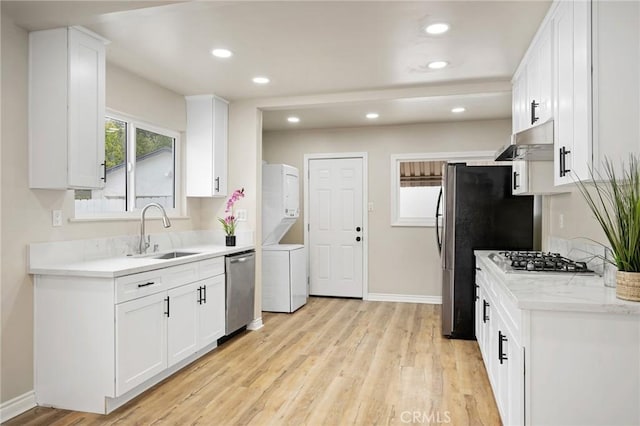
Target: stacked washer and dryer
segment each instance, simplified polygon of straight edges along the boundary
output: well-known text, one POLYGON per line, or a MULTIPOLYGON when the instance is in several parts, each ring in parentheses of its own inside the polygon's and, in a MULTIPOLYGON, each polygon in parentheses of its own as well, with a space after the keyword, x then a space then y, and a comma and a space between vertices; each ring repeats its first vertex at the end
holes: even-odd
POLYGON ((263 190, 262 198, 262 311, 292 313, 307 303, 307 273, 305 247, 300 244, 278 244, 284 235, 298 219, 300 210, 299 199, 299 174, 297 168, 283 164, 263 164, 262 179, 263 190))

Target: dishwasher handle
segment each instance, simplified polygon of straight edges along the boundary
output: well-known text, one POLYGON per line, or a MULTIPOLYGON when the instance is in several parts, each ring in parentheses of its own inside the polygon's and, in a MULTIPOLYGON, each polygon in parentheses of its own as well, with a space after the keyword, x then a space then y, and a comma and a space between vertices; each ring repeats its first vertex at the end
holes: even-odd
POLYGON ((246 262, 249 258, 250 257, 244 257, 242 258, 236 259, 232 259, 228 262, 231 263, 242 263, 246 262))

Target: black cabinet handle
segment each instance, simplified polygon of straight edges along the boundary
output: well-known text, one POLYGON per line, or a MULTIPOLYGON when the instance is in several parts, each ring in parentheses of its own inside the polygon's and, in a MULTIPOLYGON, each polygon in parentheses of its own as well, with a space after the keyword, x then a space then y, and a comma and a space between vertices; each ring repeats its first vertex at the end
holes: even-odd
POLYGON ((361 237, 357 236, 359 237, 356 237, 356 241, 359 242, 361 241, 361 237))
POLYGON ((220 177, 216 177, 215 180, 215 192, 219 192, 220 190, 220 177))
POLYGON ((475 299, 476 301, 479 300, 479 285, 477 284, 475 284, 475 299))
POLYGON ((559 151, 559 155, 560 177, 565 177, 567 173, 571 171, 571 170, 566 168, 566 156, 572 152, 569 150, 567 150, 565 146, 562 146, 559 151))
POLYGON ((202 304, 202 287, 199 287, 198 290, 198 304, 202 304))
POLYGON ((170 317, 170 298, 168 295, 166 299, 163 300, 166 302, 166 312, 164 314, 168 317, 170 317))
POLYGON ((207 288, 205 284, 203 287, 203 303, 207 304, 207 291, 206 293, 207 288))
POLYGON ((538 103, 534 100, 532 100, 531 105, 531 124, 533 124, 539 120, 539 117, 536 116, 536 108, 539 107, 539 103, 538 103))
POLYGON ((501 365, 506 360, 508 360, 507 355, 503 352, 504 346, 504 342, 508 341, 507 340, 506 336, 499 330, 498 335, 498 357, 501 365))
POLYGON ((143 284, 139 284, 137 285, 139 289, 140 288, 145 287, 155 284, 155 282, 147 282, 143 284))
POLYGON ((477 271, 481 271, 482 269, 479 267, 475 267, 476 272, 477 271))
POLYGON ((520 186, 517 182, 517 177, 518 179, 519 173, 515 171, 513 173, 513 190, 517 190, 520 186))
POLYGON ((486 323, 489 319, 487 309, 490 305, 487 301, 483 299, 483 323, 486 323))
POLYGON ((103 177, 100 178, 100 180, 103 180, 105 184, 107 181, 107 165, 106 161, 102 163, 99 165, 103 167, 103 177))

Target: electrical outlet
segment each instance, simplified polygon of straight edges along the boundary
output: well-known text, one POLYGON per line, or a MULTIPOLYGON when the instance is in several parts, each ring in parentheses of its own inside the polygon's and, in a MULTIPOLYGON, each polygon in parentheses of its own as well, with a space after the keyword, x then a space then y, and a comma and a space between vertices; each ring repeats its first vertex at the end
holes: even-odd
POLYGON ((52 226, 54 227, 58 227, 62 226, 62 210, 52 210, 52 226))
POLYGON ((368 205, 368 212, 373 212, 374 210, 374 204, 373 202, 369 202, 368 205))
POLYGON ((247 210, 245 209, 239 209, 236 214, 238 222, 239 221, 246 221, 247 219, 247 210))
POLYGON ((564 228, 564 214, 560 214, 559 217, 559 228, 562 229, 564 228))

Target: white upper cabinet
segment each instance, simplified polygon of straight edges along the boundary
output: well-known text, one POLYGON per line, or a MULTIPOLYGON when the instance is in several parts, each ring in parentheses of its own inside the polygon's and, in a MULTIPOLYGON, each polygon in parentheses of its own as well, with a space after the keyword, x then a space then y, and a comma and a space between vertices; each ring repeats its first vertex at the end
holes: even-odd
POLYGON ((570 184, 577 180, 589 180, 591 168, 597 176, 604 173, 603 166, 605 159, 610 159, 618 167, 627 159, 630 153, 640 153, 640 126, 638 122, 640 109, 640 2, 611 2, 607 1, 575 2, 564 1, 559 3, 554 19, 554 27, 556 31, 556 49, 554 73, 556 79, 555 102, 558 112, 555 123, 554 178, 556 185, 570 184))
POLYGON ((73 27, 31 32, 29 38, 29 173, 31 188, 49 189, 100 188, 104 186, 105 171, 104 128, 105 102, 105 40, 81 28, 73 27))
POLYGON ((513 132, 518 132, 547 121, 553 117, 553 103, 552 99, 553 87, 552 65, 553 53, 552 48, 553 26, 546 20, 544 26, 540 29, 517 71, 513 80, 512 94, 513 132))
POLYGON ((228 103, 224 100, 213 95, 186 96, 187 112, 186 179, 186 195, 194 197, 225 197, 227 193, 227 157, 228 123, 228 103))

